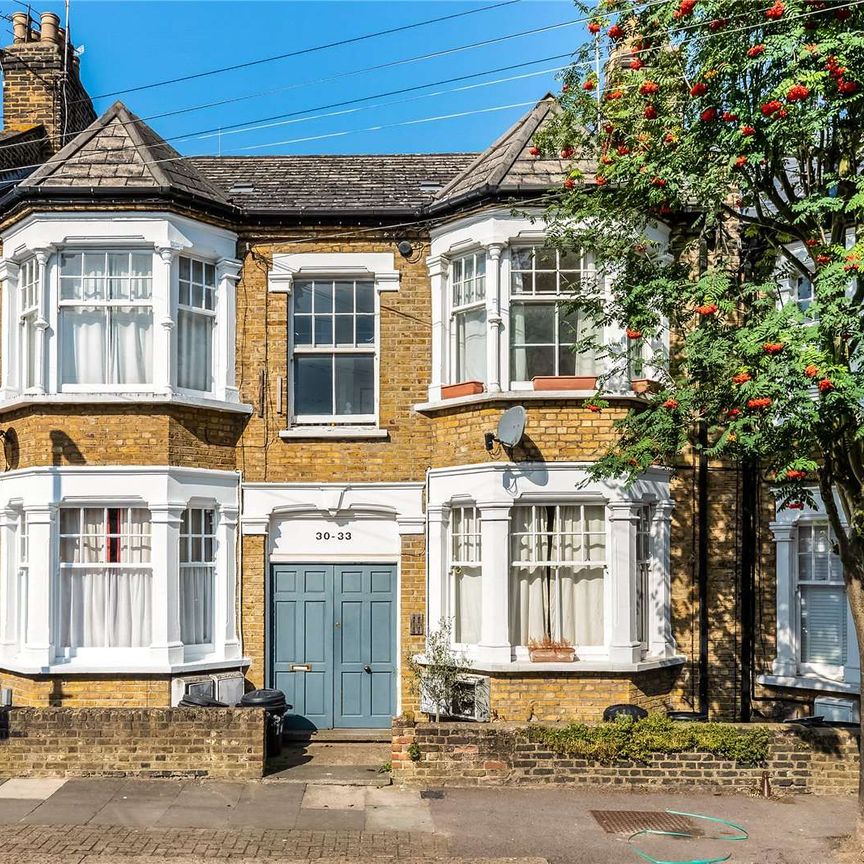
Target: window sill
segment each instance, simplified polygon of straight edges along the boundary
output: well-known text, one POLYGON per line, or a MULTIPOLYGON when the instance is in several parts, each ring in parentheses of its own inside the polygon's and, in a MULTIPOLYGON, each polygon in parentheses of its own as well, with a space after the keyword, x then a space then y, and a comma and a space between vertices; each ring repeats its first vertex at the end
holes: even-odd
POLYGON ((639 673, 664 668, 682 665, 686 662, 686 658, 681 656, 662 658, 648 658, 636 663, 614 663, 601 658, 592 658, 570 662, 545 663, 526 660, 515 660, 508 663, 473 660, 468 673, 511 673, 515 672, 556 673, 566 672, 576 675, 587 673, 603 672, 616 674, 639 673))
MULTIPOLYGON (((578 391, 574 390, 550 390, 538 391, 526 389, 477 394, 415 404, 412 409, 418 413, 431 415, 457 407, 508 402, 550 401, 583 401, 597 396, 597 390, 578 391)), ((619 394, 604 393, 603 398, 611 402, 620 402, 642 404, 646 403, 646 396, 629 391, 624 391, 619 394)))
POLYGON ((389 438, 389 430, 377 427, 338 426, 316 427, 310 427, 297 426, 279 431, 279 437, 284 440, 383 440, 389 438))
POLYGON ((858 695, 861 691, 861 684, 805 675, 788 676, 768 675, 761 675, 756 678, 758 683, 767 686, 772 686, 796 689, 802 689, 853 694, 858 695))
POLYGON ((102 404, 115 405, 119 404, 164 405, 184 406, 229 412, 247 415, 252 413, 253 406, 243 403, 227 401, 209 397, 175 393, 128 392, 82 392, 51 394, 33 394, 15 395, 0 401, 0 412, 33 405, 54 404, 76 404, 85 405, 102 404))
POLYGON ((47 666, 33 666, 18 663, 0 658, 0 668, 12 672, 25 675, 41 675, 52 674, 73 675, 112 675, 145 674, 168 675, 228 670, 251 666, 251 660, 245 656, 232 660, 215 660, 185 661, 179 664, 127 663, 97 663, 72 660, 53 663, 47 666))

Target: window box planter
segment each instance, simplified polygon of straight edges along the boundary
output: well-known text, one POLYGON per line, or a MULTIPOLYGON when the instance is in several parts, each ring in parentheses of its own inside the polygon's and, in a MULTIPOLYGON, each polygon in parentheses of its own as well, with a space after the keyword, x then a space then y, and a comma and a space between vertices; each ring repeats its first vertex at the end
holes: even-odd
POLYGON ((473 380, 442 386, 441 393, 442 399, 454 398, 464 396, 475 395, 483 393, 485 388, 483 382, 473 380))
POLYGON ((634 392, 638 394, 658 393, 662 388, 661 383, 652 379, 640 378, 631 380, 631 387, 634 392))
POLYGON ((557 390, 578 390, 582 391, 586 390, 591 391, 596 390, 597 386, 597 380, 596 376, 539 376, 532 379, 534 391, 557 390))
POLYGON ((573 662, 575 659, 575 647, 559 646, 561 647, 535 648, 529 648, 529 657, 532 662, 573 662))

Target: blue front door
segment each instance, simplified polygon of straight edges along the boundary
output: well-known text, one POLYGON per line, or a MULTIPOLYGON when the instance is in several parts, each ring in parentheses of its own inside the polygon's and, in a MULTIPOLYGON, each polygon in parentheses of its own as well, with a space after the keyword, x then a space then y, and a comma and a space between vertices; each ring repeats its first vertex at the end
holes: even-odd
POLYGON ((271 676, 274 684, 294 707, 287 721, 292 728, 387 728, 395 711, 396 661, 396 574, 394 565, 274 565, 272 576, 271 676))

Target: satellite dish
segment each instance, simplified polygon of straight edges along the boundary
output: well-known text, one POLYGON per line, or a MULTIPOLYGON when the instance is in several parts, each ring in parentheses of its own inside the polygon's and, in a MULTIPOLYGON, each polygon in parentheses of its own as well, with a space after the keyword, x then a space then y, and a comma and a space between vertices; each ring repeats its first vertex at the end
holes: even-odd
POLYGON ((518 445, 521 441, 525 430, 526 414, 524 407, 520 405, 509 408, 502 415, 498 424, 496 440, 506 448, 510 449, 518 445))

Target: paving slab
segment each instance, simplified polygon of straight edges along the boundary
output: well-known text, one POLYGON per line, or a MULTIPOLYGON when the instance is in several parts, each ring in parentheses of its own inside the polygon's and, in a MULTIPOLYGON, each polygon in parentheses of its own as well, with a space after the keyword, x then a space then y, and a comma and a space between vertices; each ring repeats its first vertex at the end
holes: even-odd
POLYGON ((237 804, 227 812, 228 825, 235 829, 244 828, 285 829, 293 827, 296 819, 305 790, 303 786, 292 784, 267 785, 262 784, 247 784, 244 789, 237 804))
POLYGON ((263 782, 268 783, 295 783, 324 785, 387 786, 391 784, 390 775, 379 771, 380 765, 359 766, 321 765, 310 762, 294 766, 267 776, 263 782))
POLYGON ((376 831, 434 832, 435 828, 428 805, 418 803, 413 806, 394 807, 390 806, 367 806, 365 829, 369 831, 376 831))
POLYGON ((120 779, 84 779, 74 778, 68 780, 62 787, 23 818, 23 822, 31 824, 80 824, 88 821, 106 805, 119 791, 126 781, 120 779))
POLYGON ((300 809, 293 827, 298 830, 334 832, 349 831, 363 831, 365 827, 365 812, 362 810, 300 809))
POLYGON ((16 799, 45 800, 55 793, 68 781, 64 778, 14 778, 6 781, 0 788, 0 799, 16 799))
MULTIPOLYGON (((2 799, 0 802, 0 824, 5 825, 19 822, 25 817, 39 806, 40 801, 35 799, 2 799)), ((0 847, 0 854, 2 854, 2 847, 0 847)))
POLYGON ((419 790, 402 788, 394 786, 386 787, 366 787, 365 793, 366 806, 385 807, 402 807, 408 805, 420 804, 422 800, 419 790))
POLYGON ((365 794, 366 790, 362 787, 331 785, 308 785, 301 803, 301 809, 360 810, 365 809, 366 799, 365 794))

